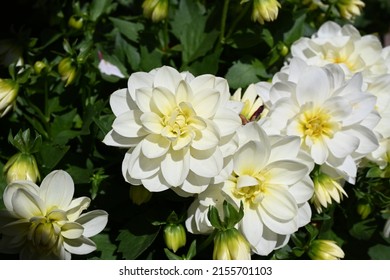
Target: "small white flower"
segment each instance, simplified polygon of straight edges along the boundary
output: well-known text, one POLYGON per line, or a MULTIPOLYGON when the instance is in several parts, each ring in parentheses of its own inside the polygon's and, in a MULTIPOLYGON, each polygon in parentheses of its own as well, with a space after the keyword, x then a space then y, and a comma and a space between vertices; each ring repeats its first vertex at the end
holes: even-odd
POLYGON ((2 236, 0 240, 0 251, 4 253, 19 254, 21 259, 71 259, 71 254, 81 255, 90 253, 96 249, 96 245, 90 238, 103 230, 107 223, 108 214, 102 210, 95 210, 81 214, 89 205, 91 200, 87 196, 73 199, 74 189, 74 183, 69 174, 61 170, 56 170, 46 176, 39 187, 31 181, 15 181, 8 185, 4 191, 3 198, 6 209, 0 212, 0 232, 2 236))
POLYGON ((171 188, 179 194, 184 196, 202 192, 214 179, 221 171, 224 164, 224 158, 234 152, 229 140, 234 138, 236 129, 241 126, 241 121, 237 113, 229 107, 230 95, 227 80, 211 75, 203 75, 196 77, 187 72, 180 73, 172 67, 164 66, 148 73, 144 72, 133 73, 128 80, 128 88, 119 90, 113 93, 110 99, 111 107, 116 117, 112 126, 112 130, 105 136, 103 142, 108 145, 129 148, 123 161, 122 170, 125 180, 133 184, 143 184, 150 192, 163 191, 171 188))
POLYGON ((206 217, 210 205, 220 208, 225 198, 227 200, 238 208, 243 202, 244 212, 244 218, 238 223, 237 228, 249 243, 253 252, 260 255, 268 255, 272 250, 282 247, 288 242, 290 235, 309 222, 311 218, 311 211, 308 202, 313 194, 313 183, 309 176, 314 164, 309 156, 300 150, 300 141, 299 137, 279 136, 267 136, 257 122, 251 122, 238 130, 240 148, 233 156, 231 164, 227 164, 225 181, 219 184, 209 186, 204 193, 200 194, 190 207, 188 211, 188 218, 186 222, 187 229, 194 233, 208 233, 213 229, 206 217))

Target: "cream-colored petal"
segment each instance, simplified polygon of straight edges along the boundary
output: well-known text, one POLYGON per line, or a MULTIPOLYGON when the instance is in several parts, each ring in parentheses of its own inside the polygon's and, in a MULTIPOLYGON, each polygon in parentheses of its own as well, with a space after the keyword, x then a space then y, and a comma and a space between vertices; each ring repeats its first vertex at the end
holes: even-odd
POLYGON ((84 227, 78 223, 76 222, 67 222, 69 223, 65 223, 61 228, 61 234, 64 238, 69 239, 76 239, 80 238, 83 234, 84 230, 84 227))
POLYGON ((13 209, 15 214, 21 218, 25 218, 28 219, 35 216, 41 216, 46 214, 45 203, 37 196, 29 192, 24 189, 18 189, 13 195, 12 199, 12 203, 13 209))
POLYGON ((40 187, 40 196, 45 203, 47 209, 57 207, 60 209, 67 209, 73 197, 74 191, 74 183, 72 177, 66 172, 62 170, 55 170, 46 176, 43 180, 40 187))
POLYGON ((80 238, 74 239, 70 239, 64 238, 64 248, 72 254, 81 255, 89 254, 90 253, 96 250, 96 245, 93 241, 86 237, 81 236, 80 238))
POLYGON ((76 221, 78 223, 83 226, 84 230, 83 235, 86 237, 91 237, 99 233, 104 229, 107 224, 108 220, 108 214, 106 211, 102 210, 94 210, 80 216, 76 221))

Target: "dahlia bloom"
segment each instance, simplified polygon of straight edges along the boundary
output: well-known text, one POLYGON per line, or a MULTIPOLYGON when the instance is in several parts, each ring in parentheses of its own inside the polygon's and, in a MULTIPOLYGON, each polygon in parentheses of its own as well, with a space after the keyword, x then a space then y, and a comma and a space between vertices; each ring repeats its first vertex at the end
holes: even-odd
POLYGON ((128 148, 122 164, 122 170, 125 180, 134 185, 143 184, 150 192, 163 191, 171 188, 178 194, 184 196, 202 192, 222 170, 224 162, 224 158, 235 150, 231 140, 235 137, 235 130, 241 126, 241 120, 237 112, 230 108, 230 95, 227 80, 211 75, 203 75, 196 77, 187 72, 180 73, 172 67, 164 66, 148 73, 144 72, 133 73, 128 80, 128 88, 115 91, 110 98, 110 105, 116 117, 112 125, 112 129, 105 137, 103 141, 106 145, 128 148))
POLYGON ((361 72, 366 81, 369 77, 384 74, 388 71, 382 52, 382 45, 380 39, 374 35, 366 35, 362 36, 359 31, 353 25, 349 24, 342 26, 333 21, 329 21, 321 25, 317 32, 313 34, 311 38, 303 37, 292 44, 291 49, 291 56, 300 58, 310 65, 322 66, 335 63, 341 66, 347 77, 351 77, 355 73, 361 72))
POLYGON ((345 75, 340 66, 331 64, 324 67, 310 66, 298 58, 293 58, 291 63, 274 76, 272 83, 262 87, 262 91, 258 92, 269 107, 269 113, 263 123, 263 127, 271 134, 293 135, 301 138, 302 149, 308 152, 316 164, 336 173, 350 183, 354 184, 356 177, 358 161, 373 151, 378 147, 378 140, 373 130, 380 118, 375 109, 376 96, 362 90, 362 76, 358 72, 350 79, 345 79, 345 75))
POLYGON ((74 183, 69 174, 61 170, 55 170, 45 177, 39 187, 31 181, 16 181, 9 184, 2 195, 6 209, 0 212, 0 252, 14 254, 19 253, 20 259, 71 259, 71 254, 84 255, 96 250, 96 245, 90 238, 103 230, 107 223, 108 214, 102 210, 95 210, 81 214, 89 206, 91 199, 84 197, 73 199, 74 189, 74 183))
POLYGON ((311 212, 308 200, 313 196, 313 183, 309 176, 314 164, 309 156, 300 150, 300 141, 299 137, 281 136, 267 136, 258 123, 251 122, 237 130, 239 138, 239 149, 234 155, 230 163, 226 165, 225 174, 225 179, 222 183, 211 185, 202 193, 198 197, 188 209, 188 217, 186 221, 187 231, 194 233, 210 233, 213 229, 207 218, 209 206, 213 206, 220 210, 224 200, 239 208, 242 202, 245 217, 237 224, 237 228, 249 243, 253 252, 260 255, 268 255, 272 250, 283 247, 289 240, 290 235, 309 222, 311 218, 311 212))

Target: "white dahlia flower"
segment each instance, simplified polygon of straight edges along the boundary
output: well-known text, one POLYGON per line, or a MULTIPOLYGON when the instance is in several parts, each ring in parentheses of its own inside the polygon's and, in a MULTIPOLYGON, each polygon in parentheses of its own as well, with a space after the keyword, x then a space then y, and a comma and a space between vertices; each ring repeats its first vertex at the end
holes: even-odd
POLYGON ((94 210, 86 213, 82 213, 90 204, 90 198, 82 197, 73 199, 74 189, 74 183, 69 174, 61 170, 56 170, 47 175, 42 181, 40 187, 30 181, 14 181, 7 186, 3 194, 3 199, 6 210, 0 211, 0 253, 19 254, 21 259, 71 259, 71 254, 81 255, 88 254, 96 250, 96 244, 89 238, 104 230, 108 220, 108 213, 102 210, 94 210))
POLYGON ((207 218, 209 206, 213 206, 221 210, 224 199, 239 208, 242 202, 245 217, 237 224, 237 228, 249 243, 253 252, 260 255, 267 255, 274 250, 282 247, 288 242, 290 235, 309 222, 311 218, 311 209, 308 202, 314 193, 313 183, 309 175, 314 165, 310 157, 300 149, 300 137, 288 136, 267 136, 258 123, 251 122, 237 130, 239 141, 239 148, 232 158, 231 164, 227 164, 225 179, 222 183, 211 185, 201 194, 197 198, 189 208, 186 223, 188 231, 197 234, 209 234, 213 229, 207 218))
POLYGON ((260 93, 269 108, 267 118, 262 120, 263 126, 269 134, 295 135, 301 137, 301 148, 309 152, 315 163, 334 171, 347 181, 353 184, 356 177, 358 161, 373 151, 378 147, 378 137, 373 131, 380 118, 375 108, 377 100, 375 96, 362 90, 362 75, 358 73, 346 81, 344 73, 338 65, 331 64, 324 67, 310 66, 298 58, 293 58, 289 66, 283 68, 280 73, 276 74, 271 84, 265 85, 263 82, 260 93))
POLYGON ((339 64, 342 68, 347 76, 350 77, 355 73, 362 72, 365 79, 380 74, 384 74, 387 70, 382 53, 382 45, 380 39, 376 36, 371 34, 362 36, 359 31, 351 24, 347 24, 342 26, 332 21, 328 21, 323 24, 311 38, 303 37, 294 42, 291 48, 291 53, 292 57, 297 57, 302 59, 310 65, 322 66, 333 63, 339 64))
POLYGON ((110 105, 116 117, 112 125, 112 129, 105 137, 103 142, 108 145, 129 148, 122 163, 122 170, 125 180, 134 185, 142 184, 150 191, 154 192, 163 191, 171 188, 180 195, 184 196, 202 192, 222 170, 224 162, 224 157, 234 152, 235 148, 229 142, 235 135, 236 129, 241 126, 241 120, 237 112, 229 108, 230 96, 228 84, 225 79, 208 74, 195 77, 187 72, 180 73, 172 67, 164 66, 149 72, 138 72, 131 75, 128 81, 128 88, 115 91, 110 98, 110 105))

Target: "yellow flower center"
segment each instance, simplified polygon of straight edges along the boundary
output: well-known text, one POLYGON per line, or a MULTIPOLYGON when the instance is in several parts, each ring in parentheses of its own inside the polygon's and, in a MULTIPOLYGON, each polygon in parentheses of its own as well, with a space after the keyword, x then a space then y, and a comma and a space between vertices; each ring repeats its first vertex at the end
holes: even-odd
POLYGON ((35 248, 44 251, 50 251, 57 243, 58 239, 60 235, 62 225, 68 220, 64 211, 58 210, 53 210, 45 216, 40 216, 34 217, 30 219, 31 224, 27 236, 27 238, 35 248))
POLYGON ((304 137, 310 137, 314 141, 320 139, 324 137, 332 138, 337 128, 337 124, 331 121, 331 116, 320 109, 314 109, 306 111, 300 115, 299 122, 299 130, 304 137))
POLYGON ((161 122, 164 127, 161 133, 161 135, 172 141, 172 146, 174 150, 178 150, 190 144, 193 139, 198 135, 198 130, 204 129, 206 126, 206 124, 201 118, 197 117, 195 112, 190 103, 181 102, 170 114, 162 117, 161 122))
POLYGON ((255 178, 257 182, 258 183, 251 186, 239 187, 237 187, 237 181, 237 180, 239 176, 235 174, 231 174, 230 181, 236 183, 236 185, 234 189, 233 187, 232 193, 235 197, 239 199, 243 199, 245 203, 247 203, 251 205, 255 205, 261 202, 265 195, 266 191, 266 177, 261 173, 259 173, 252 176, 255 178))
POLYGON ((333 50, 330 50, 326 52, 325 56, 325 60, 326 60, 332 63, 339 64, 343 64, 352 72, 356 72, 356 68, 355 62, 351 61, 351 59, 346 55, 348 54, 344 53, 337 52, 333 50))

